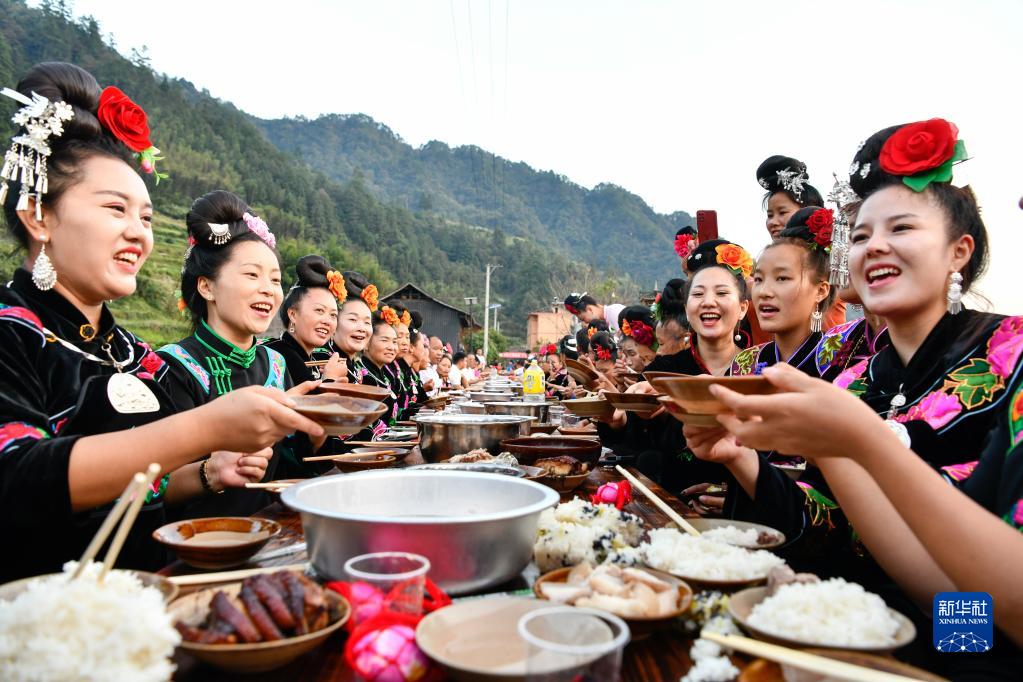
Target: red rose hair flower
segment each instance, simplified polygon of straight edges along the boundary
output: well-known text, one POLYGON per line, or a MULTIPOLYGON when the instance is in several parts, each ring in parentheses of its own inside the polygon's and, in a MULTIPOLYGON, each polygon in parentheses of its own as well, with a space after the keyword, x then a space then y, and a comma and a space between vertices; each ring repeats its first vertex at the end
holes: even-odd
POLYGON ((117 87, 110 86, 104 89, 101 94, 97 117, 106 129, 133 151, 139 153, 148 149, 153 146, 150 137, 150 132, 146 113, 117 87))
POLYGON ((610 350, 602 346, 598 346, 595 350, 597 358, 604 361, 608 361, 612 360, 612 354, 610 350))
POLYGON ((931 120, 908 124, 894 132, 883 145, 879 157, 880 165, 885 172, 895 175, 911 175, 938 167, 952 158, 958 133, 957 126, 943 119, 935 118, 931 120))
POLYGON ((647 325, 641 320, 637 320, 632 323, 631 330, 631 337, 639 344, 645 346, 652 346, 655 342, 655 336, 654 331, 651 327, 647 325))
POLYGON ((814 242, 818 245, 825 248, 830 247, 832 241, 834 222, 834 217, 832 209, 823 208, 815 210, 807 220, 807 226, 814 238, 814 242))

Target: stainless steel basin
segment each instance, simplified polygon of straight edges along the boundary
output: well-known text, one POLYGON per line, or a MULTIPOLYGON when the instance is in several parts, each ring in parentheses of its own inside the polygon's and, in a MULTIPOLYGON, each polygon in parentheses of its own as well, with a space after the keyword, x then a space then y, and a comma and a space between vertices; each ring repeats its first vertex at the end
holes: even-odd
POLYGON ((352 556, 379 551, 406 551, 424 555, 431 560, 430 578, 448 593, 459 594, 481 590, 503 583, 519 575, 531 559, 539 513, 559 503, 559 494, 551 488, 518 478, 485 473, 421 470, 415 471, 391 470, 315 478, 288 488, 282 494, 283 503, 300 513, 310 559, 318 575, 331 579, 344 579, 343 564, 352 556))
POLYGON ((528 434, 528 426, 533 417, 508 415, 438 414, 414 417, 418 426, 420 439, 420 447, 425 461, 430 463, 444 461, 457 454, 465 453, 478 448, 486 449, 495 456, 500 454, 500 442, 506 439, 528 434))

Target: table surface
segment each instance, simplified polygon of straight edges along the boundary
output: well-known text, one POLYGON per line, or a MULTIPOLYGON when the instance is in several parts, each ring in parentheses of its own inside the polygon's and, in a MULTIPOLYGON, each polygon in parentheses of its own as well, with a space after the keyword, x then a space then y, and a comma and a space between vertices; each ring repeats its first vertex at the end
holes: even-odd
MULTIPOLYGON (((688 654, 693 638, 676 629, 661 632, 629 645, 625 651, 622 668, 622 681, 663 681, 677 682, 692 665, 688 654)), ((331 636, 322 646, 286 666, 266 673, 236 676, 250 682, 261 682, 271 680, 344 681, 357 679, 343 658, 344 633, 340 632, 331 636)), ((281 523, 282 532, 261 551, 267 552, 303 541, 303 535, 299 515, 276 502, 256 515, 281 523)), ((179 668, 174 679, 189 682, 236 679, 230 674, 202 664, 179 650, 174 658, 179 668)), ((670 522, 667 516, 638 491, 626 510, 639 516, 652 528, 661 527, 670 522)), ((622 480, 615 468, 601 467, 593 470, 580 490, 561 496, 564 501, 578 495, 588 497, 603 483, 622 480)), ((629 471, 682 515, 691 516, 692 512, 683 504, 637 471, 629 471)), ((295 564, 308 561, 304 551, 239 568, 295 564)), ((160 572, 165 575, 179 575, 199 572, 179 562, 175 562, 160 572)), ((491 592, 527 587, 535 569, 525 571, 518 584, 498 587, 491 592)), ((406 464, 419 463, 419 451, 417 447, 407 458, 406 464)))

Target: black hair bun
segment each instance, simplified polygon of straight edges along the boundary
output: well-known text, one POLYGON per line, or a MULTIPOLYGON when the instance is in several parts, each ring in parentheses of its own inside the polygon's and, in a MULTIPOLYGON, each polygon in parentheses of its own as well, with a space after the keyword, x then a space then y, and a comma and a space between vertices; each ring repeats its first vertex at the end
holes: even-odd
POLYGON ((575 335, 577 354, 585 353, 589 351, 589 341, 588 330, 585 328, 581 328, 575 335))
POLYGON ((861 200, 881 187, 902 182, 901 178, 888 174, 881 168, 879 160, 881 149, 885 143, 892 135, 906 124, 900 124, 877 131, 864 141, 856 152, 849 170, 849 185, 861 200))
POLYGON ((605 332, 609 331, 609 326, 604 319, 597 319, 588 323, 587 330, 595 330, 595 332, 605 332))
POLYGON ((822 208, 818 206, 808 206, 802 208, 793 214, 786 223, 786 227, 779 233, 779 238, 791 238, 805 241, 813 245, 817 245, 816 237, 809 224, 811 216, 822 208))
POLYGON ((34 92, 52 101, 62 101, 72 107, 75 116, 63 124, 63 133, 58 137, 51 138, 48 143, 52 148, 75 140, 88 140, 100 137, 112 137, 101 125, 96 115, 102 90, 95 78, 88 72, 73 64, 58 62, 44 62, 34 66, 17 85, 17 90, 28 97, 34 92))
POLYGON ((625 308, 620 312, 618 317, 619 327, 622 327, 622 323, 626 321, 632 324, 638 321, 642 322, 652 329, 655 327, 655 323, 652 312, 649 308, 643 305, 633 305, 625 308))
POLYGON ((616 359, 618 349, 614 339, 608 331, 601 331, 594 334, 589 341, 590 348, 599 355, 602 350, 607 352, 611 355, 610 359, 616 359))
POLYGON ((676 237, 686 235, 696 235, 697 233, 696 229, 692 226, 686 226, 679 229, 676 233, 676 237))
POLYGON ((233 239, 250 233, 247 225, 242 216, 251 209, 239 196, 224 190, 215 190, 204 195, 195 200, 188 212, 186 222, 189 235, 193 238, 197 246, 215 248, 227 244, 233 239))
POLYGON ((715 239, 699 244, 692 252, 686 262, 686 268, 691 277, 697 271, 705 266, 715 264, 717 256, 716 249, 718 246, 732 243, 724 239, 715 239))
POLYGON ((410 313, 411 321, 410 329, 419 330, 421 329, 424 321, 422 314, 419 311, 411 310, 408 312, 410 313))
POLYGON ((362 300, 362 294, 365 289, 370 286, 369 280, 361 273, 353 271, 344 271, 342 274, 344 278, 346 290, 348 295, 346 300, 358 299, 362 300))
POLYGON ((326 259, 318 255, 308 255, 300 258, 296 263, 297 286, 306 287, 318 287, 327 288, 329 284, 327 274, 332 268, 326 259))
POLYGON ((564 335, 559 341, 558 346, 559 352, 566 357, 574 360, 578 360, 578 341, 576 337, 571 335, 564 335))
POLYGON ((770 194, 784 192, 797 203, 802 205, 823 203, 820 193, 816 188, 809 184, 809 178, 806 164, 796 158, 779 155, 773 155, 764 160, 758 167, 756 173, 758 183, 770 194))
POLYGON ((597 305, 595 299, 591 296, 585 293, 581 294, 575 293, 567 295, 564 301, 564 306, 569 312, 580 311, 584 310, 589 305, 597 305))
POLYGON ((663 289, 658 303, 659 309, 659 318, 663 321, 673 318, 684 319, 685 315, 685 294, 686 280, 679 278, 673 278, 667 282, 663 289))

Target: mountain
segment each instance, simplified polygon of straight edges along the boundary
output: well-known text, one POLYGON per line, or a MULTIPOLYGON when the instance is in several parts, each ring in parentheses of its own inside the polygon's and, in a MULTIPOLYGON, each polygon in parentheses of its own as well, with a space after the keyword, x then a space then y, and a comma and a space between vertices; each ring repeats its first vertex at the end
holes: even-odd
POLYGON ((360 174, 367 188, 379 197, 466 223, 504 230, 507 234, 533 240, 602 269, 628 274, 646 286, 678 275, 678 261, 672 247, 677 228, 695 223, 685 211, 667 215, 657 214, 639 196, 613 184, 601 184, 589 190, 552 171, 537 171, 525 163, 509 161, 474 146, 452 147, 434 140, 416 149, 389 128, 364 114, 344 115, 332 114, 312 120, 304 119, 252 120, 277 147, 298 157, 310 167, 344 183, 360 174))
MULTIPOLYGON (((248 115, 189 82, 154 72, 142 55, 123 56, 107 43, 96 20, 86 17, 74 21, 65 2, 45 0, 39 8, 31 8, 22 0, 0 0, 0 84, 12 87, 33 64, 43 61, 71 61, 92 72, 102 85, 117 85, 148 111, 153 139, 167 157, 160 167, 171 177, 150 189, 161 227, 155 255, 140 274, 139 295, 116 306, 122 323, 154 343, 170 340, 183 327, 175 305, 175 273, 184 250, 184 214, 194 198, 214 189, 229 189, 243 197, 277 234, 288 287, 298 255, 320 252, 337 268, 361 270, 384 294, 409 280, 456 306, 467 296, 483 296, 485 264, 502 263, 492 283, 492 299, 503 304, 502 325, 511 336, 524 338, 527 312, 548 307, 551 300, 576 287, 633 298, 637 288, 628 278, 614 277, 558 253, 529 238, 517 237, 500 228, 465 224, 437 212, 378 197, 359 173, 342 183, 312 169, 270 143, 248 115)), ((7 277, 22 257, 7 234, 0 239, 0 276, 7 277)), ((0 134, 5 140, 11 133, 14 102, 0 97, 0 134)))

